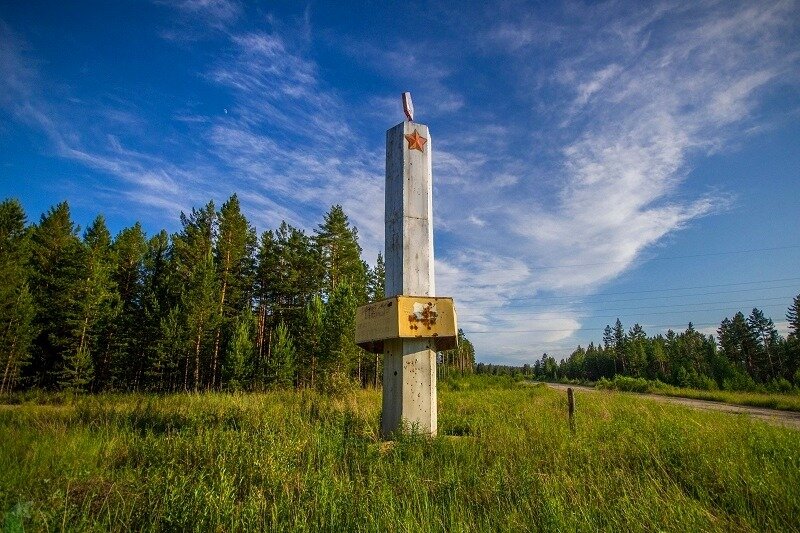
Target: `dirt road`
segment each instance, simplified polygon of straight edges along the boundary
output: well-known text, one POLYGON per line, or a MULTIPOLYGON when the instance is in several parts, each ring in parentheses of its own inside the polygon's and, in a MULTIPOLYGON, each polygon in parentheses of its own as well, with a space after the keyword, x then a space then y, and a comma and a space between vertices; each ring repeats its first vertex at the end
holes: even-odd
POLYGON ((694 408, 747 415, 756 418, 775 424, 800 429, 800 412, 786 411, 764 408, 736 405, 711 401, 677 397, 663 396, 655 394, 645 394, 600 390, 589 387, 547 383, 547 386, 557 390, 565 391, 569 387, 578 392, 601 393, 614 393, 635 395, 645 397, 651 400, 682 405, 694 408))

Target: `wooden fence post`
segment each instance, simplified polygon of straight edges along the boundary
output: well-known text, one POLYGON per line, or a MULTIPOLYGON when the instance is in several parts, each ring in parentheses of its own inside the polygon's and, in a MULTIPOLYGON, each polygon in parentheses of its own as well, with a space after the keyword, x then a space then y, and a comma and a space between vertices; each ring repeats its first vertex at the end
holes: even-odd
POLYGON ((575 408, 574 394, 573 390, 570 386, 568 389, 567 387, 568 410, 570 430, 574 432, 575 428, 574 414, 575 408))

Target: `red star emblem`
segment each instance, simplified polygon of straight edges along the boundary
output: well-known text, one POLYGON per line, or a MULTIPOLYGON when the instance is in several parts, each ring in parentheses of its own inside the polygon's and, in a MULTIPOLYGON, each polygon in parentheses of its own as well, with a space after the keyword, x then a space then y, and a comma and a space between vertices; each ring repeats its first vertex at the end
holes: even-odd
POLYGON ((425 144, 427 143, 427 139, 419 135, 418 131, 415 129, 412 134, 406 134, 405 137, 408 142, 408 149, 411 150, 415 149, 423 152, 425 144))

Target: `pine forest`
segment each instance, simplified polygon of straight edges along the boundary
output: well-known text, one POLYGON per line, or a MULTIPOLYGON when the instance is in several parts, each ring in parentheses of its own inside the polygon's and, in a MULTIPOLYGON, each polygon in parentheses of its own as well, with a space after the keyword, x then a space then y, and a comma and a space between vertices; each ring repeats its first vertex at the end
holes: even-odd
MULTIPOLYGON (((258 236, 233 195, 218 210, 213 202, 180 217, 181 230, 172 236, 163 230, 148 238, 138 222, 112 237, 102 216, 98 216, 82 233, 73 221, 66 201, 53 207, 35 224, 29 224, 19 201, 11 199, 0 202, 0 308, 3 330, 0 334, 0 394, 29 388, 91 392, 123 391, 261 390, 278 387, 311 387, 323 390, 357 386, 378 387, 381 379, 381 359, 356 347, 353 333, 356 306, 384 298, 384 263, 379 254, 373 268, 363 260, 357 232, 340 206, 332 206, 312 235, 285 223, 258 236)), ((459 348, 440 354, 442 372, 470 373, 476 357, 471 342, 463 337, 459 348)))

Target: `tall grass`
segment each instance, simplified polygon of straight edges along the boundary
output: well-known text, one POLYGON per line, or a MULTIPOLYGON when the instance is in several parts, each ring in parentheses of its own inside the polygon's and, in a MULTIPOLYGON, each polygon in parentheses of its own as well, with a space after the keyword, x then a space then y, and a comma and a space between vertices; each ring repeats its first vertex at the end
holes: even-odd
POLYGON ((388 445, 378 440, 380 393, 363 390, 341 399, 304 392, 280 392, 244 395, 211 394, 159 396, 130 395, 77 398, 71 404, 50 406, 25 405, 0 407, 0 518, 5 529, 130 530, 251 530, 377 531, 672 530, 694 531, 763 530, 800 530, 800 433, 741 417, 696 411, 635 398, 578 393, 577 431, 569 432, 564 394, 541 387, 515 387, 500 381, 489 385, 474 379, 444 383, 440 396, 440 436, 432 440, 411 434, 388 445))

